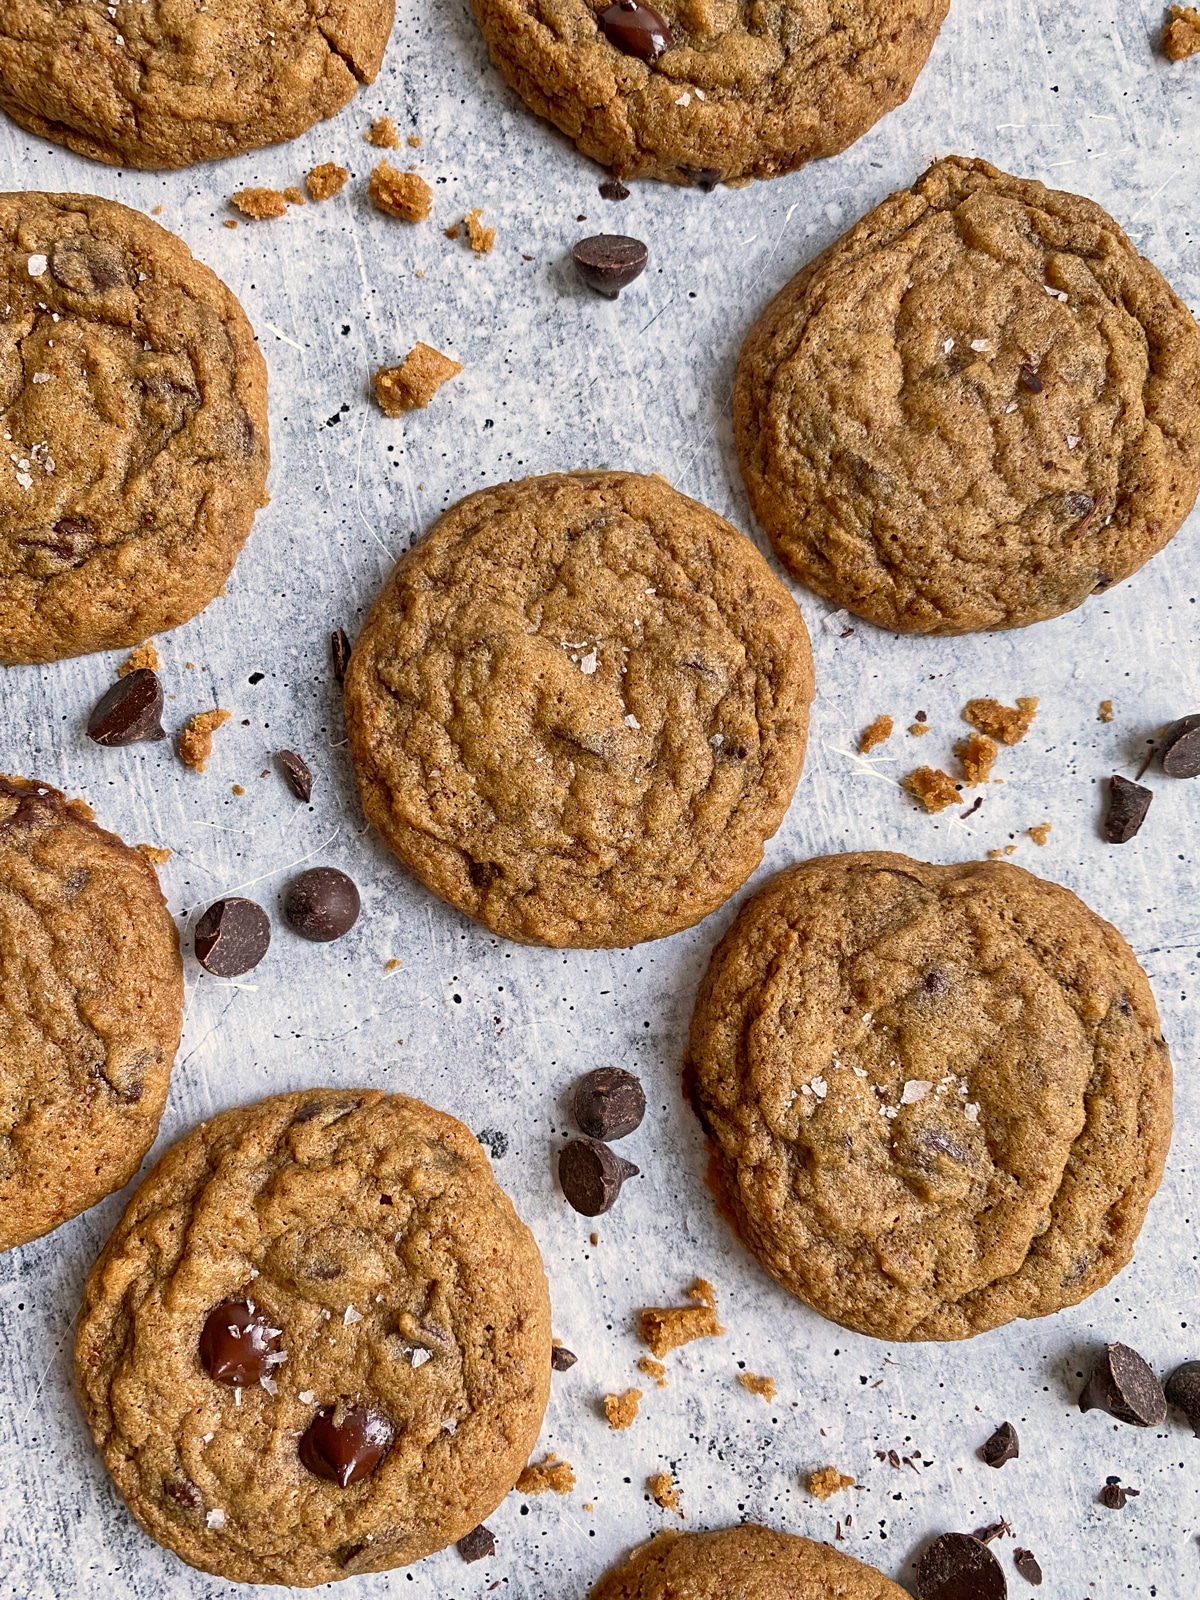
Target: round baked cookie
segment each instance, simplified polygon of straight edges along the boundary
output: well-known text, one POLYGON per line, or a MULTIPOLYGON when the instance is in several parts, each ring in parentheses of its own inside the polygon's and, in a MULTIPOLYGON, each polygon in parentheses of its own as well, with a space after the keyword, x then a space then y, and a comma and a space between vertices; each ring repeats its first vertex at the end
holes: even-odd
POLYGON ((1124 939, 1067 890, 1003 862, 934 867, 897 854, 867 852, 815 859, 783 871, 748 901, 713 955, 694 1010, 686 1078, 711 1146, 710 1181, 747 1246, 784 1286, 826 1317, 857 1331, 887 1340, 957 1339, 1076 1304, 1125 1266, 1163 1169, 1171 1132, 1171 1067, 1148 982, 1124 939))
POLYGON ((118 0, 106 7, 71 0, 0 0, 0 107, 26 130, 102 162, 142 168, 177 168, 291 139, 344 108, 361 84, 375 81, 392 27, 395 0, 257 0, 249 6, 234 0, 118 0))
POLYGON ((605 1577, 592 1593, 591 1600, 910 1600, 906 1592, 875 1569, 820 1543, 747 1522, 739 1527, 704 1533, 663 1532, 634 1551, 626 1563, 605 1577))
POLYGON ((182 1027, 183 981, 177 933, 149 861, 92 822, 90 807, 42 783, 0 775, 0 1251, 23 1244, 52 1230, 129 1181, 156 1136, 182 1027))
POLYGON ((535 1444, 549 1393, 551 1346, 549 1295, 537 1245, 493 1177, 485 1154, 462 1124, 415 1099, 368 1090, 317 1089, 278 1096, 216 1115, 169 1150, 139 1189, 88 1278, 76 1344, 76 1379, 85 1414, 118 1487, 146 1532, 195 1567, 232 1581, 310 1586, 410 1563, 461 1538, 490 1514, 513 1486, 535 1444))
POLYGON ((5 303, 0 328, 0 664, 37 663, 140 643, 152 634, 187 622, 221 590, 263 504, 269 462, 265 365, 238 300, 177 238, 135 210, 94 196, 25 192, 0 195, 5 303))
POLYGON ((908 98, 948 10, 949 0, 784 0, 751 6, 742 0, 659 0, 652 8, 642 0, 607 6, 602 0, 471 0, 493 63, 528 106, 574 140, 583 153, 624 177, 652 177, 684 185, 770 178, 842 150, 908 98))
POLYGON ((788 570, 819 593, 880 626, 900 632, 951 634, 1022 626, 1059 615, 1134 573, 1170 540, 1193 507, 1200 484, 1200 330, 1186 307, 1108 215, 1090 200, 1005 174, 983 161, 951 157, 938 162, 911 188, 887 199, 792 280, 760 316, 743 344, 734 395, 734 420, 741 467, 752 503, 788 570))
POLYGON ((597 471, 531 478, 475 493, 452 507, 398 564, 372 610, 351 656, 344 691, 349 739, 364 810, 397 855, 438 895, 508 939, 555 946, 624 947, 690 926, 719 906, 756 868, 791 799, 803 762, 814 676, 807 632, 795 602, 750 541, 723 519, 654 476, 597 471))

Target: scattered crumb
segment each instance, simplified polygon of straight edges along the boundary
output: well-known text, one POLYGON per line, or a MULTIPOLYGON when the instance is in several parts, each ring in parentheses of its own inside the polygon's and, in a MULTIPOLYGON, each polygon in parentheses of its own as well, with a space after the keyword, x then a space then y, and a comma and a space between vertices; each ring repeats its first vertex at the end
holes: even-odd
POLYGON ((391 958, 384 964, 384 971, 392 971, 398 969, 402 964, 398 958, 391 958))
POLYGON ((1171 21, 1164 30, 1162 42, 1164 52, 1171 61, 1181 61, 1200 51, 1200 9, 1176 4, 1171 7, 1171 21))
POLYGON ((988 851, 988 859, 997 860, 1013 855, 1016 850, 1015 844, 1010 844, 1004 847, 992 849, 988 851))
POLYGON ((464 220, 471 248, 478 254, 489 253, 494 247, 496 236, 496 228, 485 226, 482 222, 482 209, 475 209, 467 212, 464 220))
POLYGON ((368 195, 377 207, 386 213, 413 223, 424 220, 432 210, 433 194, 428 184, 416 173, 399 171, 384 160, 373 169, 368 185, 368 195))
POLYGON ((413 148, 419 148, 422 143, 421 137, 411 133, 407 138, 408 145, 413 148))
POLYGON ((1016 709, 1006 707, 995 699, 979 698, 970 700, 962 712, 963 718, 981 732, 1007 745, 1015 745, 1024 739, 1034 719, 1039 702, 1037 697, 1018 698, 1016 709))
POLYGON ((839 1492, 854 1486, 856 1481, 853 1477, 842 1474, 832 1465, 809 1474, 807 1478, 807 1487, 810 1494, 815 1498, 823 1502, 839 1492))
POLYGON ((629 1428, 637 1415, 643 1391, 631 1388, 618 1395, 609 1393, 604 1400, 604 1410, 612 1431, 623 1431, 629 1428))
POLYGON ((1098 713, 1098 720, 1104 723, 1111 723, 1114 719, 1113 701, 1109 698, 1100 702, 1098 713))
POLYGON ((155 865, 165 864, 170 858, 173 853, 170 849, 143 843, 136 846, 137 850, 146 860, 155 865))
POLYGON ((339 193, 349 179, 349 170, 335 162, 326 162, 313 167, 306 176, 305 184, 311 199, 320 202, 330 199, 339 193))
POLYGON ((666 1367, 660 1362, 649 1356, 642 1356, 637 1363, 638 1369, 646 1376, 654 1380, 659 1387, 667 1387, 666 1367))
POLYGON ((230 229, 235 229, 238 227, 238 223, 236 219, 226 219, 223 224, 224 227, 230 229))
POLYGON ((284 216, 287 210, 287 200, 282 192, 267 187, 252 187, 235 193, 231 198, 231 203, 235 206, 246 216, 256 220, 272 219, 284 216))
POLYGON ((669 1471, 650 1476, 647 1480, 647 1487, 653 1499, 662 1509, 674 1512, 683 1517, 679 1502, 679 1492, 669 1471))
POLYGON ((400 136, 394 120, 387 115, 374 119, 364 137, 369 144, 378 148, 397 149, 400 145, 400 136))
POLYGON ((931 731, 932 725, 927 722, 915 722, 908 727, 908 733, 913 736, 921 737, 931 731))
POLYGON ((178 752, 185 764, 199 772, 204 772, 212 750, 213 732, 231 717, 231 713, 223 708, 196 714, 191 717, 180 734, 178 752))
POLYGON ((299 187, 295 185, 290 185, 283 190, 285 200, 291 205, 297 205, 302 206, 306 204, 305 198, 299 187))
POLYGON ((583 1502, 582 1509, 587 1512, 591 1512, 594 1511, 594 1502, 583 1502))
POLYGON ((118 668, 118 676, 123 677, 137 670, 149 670, 158 673, 161 663, 153 641, 148 641, 133 651, 123 665, 118 668))
POLYGON ((644 1308, 640 1314, 638 1332, 641 1339, 658 1359, 675 1348, 700 1338, 719 1336, 726 1331, 717 1321, 714 1289, 708 1281, 698 1278, 688 1293, 690 1298, 698 1302, 697 1306, 678 1308, 644 1308))
POLYGON ((575 1486, 576 1480, 572 1467, 568 1463, 558 1460, 556 1456, 550 1454, 540 1463, 529 1463, 520 1475, 515 1486, 517 1492, 533 1497, 548 1492, 566 1496, 575 1486))
POLYGON ((859 751, 865 754, 889 740, 894 728, 894 721, 892 717, 882 713, 859 735, 859 751))
POLYGON ((1047 844, 1049 836, 1052 830, 1052 825, 1049 821, 1028 828, 1028 832, 1030 836, 1038 846, 1043 847, 1047 844))
POLYGON ((998 754, 998 747, 993 740, 979 733, 973 733, 955 746, 955 753, 963 765, 964 779, 967 786, 973 788, 988 782, 998 754))
POLYGON ((455 240, 459 238, 461 230, 458 224, 453 224, 444 230, 444 236, 448 239, 455 240))
POLYGON ((161 203, 151 208, 151 215, 156 216, 161 215, 163 211, 163 207, 161 203))
POLYGON ((396 417, 412 409, 426 409, 439 387, 463 370, 462 365, 426 344, 418 342, 399 367, 377 369, 373 381, 377 402, 388 416, 396 417))
POLYGON ((903 787, 925 806, 928 813, 936 813, 959 801, 960 794, 952 779, 942 771, 924 766, 907 775, 902 781, 903 787))
POLYGON ((241 785, 236 783, 232 785, 232 793, 237 796, 244 796, 246 792, 245 788, 241 785))
POLYGON ((599 1236, 597 1232, 592 1232, 589 1236, 589 1241, 592 1247, 597 1247, 599 1244, 599 1236))
POLYGON ((738 1382, 751 1393, 759 1395, 769 1402, 775 1398, 777 1391, 774 1379, 769 1376, 761 1376, 751 1373, 740 1373, 738 1377, 738 1382))

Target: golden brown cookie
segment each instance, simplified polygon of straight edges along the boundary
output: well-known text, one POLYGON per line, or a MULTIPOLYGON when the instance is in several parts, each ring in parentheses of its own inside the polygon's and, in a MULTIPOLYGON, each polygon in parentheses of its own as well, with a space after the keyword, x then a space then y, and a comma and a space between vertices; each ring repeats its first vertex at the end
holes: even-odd
POLYGON ((556 946, 626 946, 689 927, 720 905, 757 866, 791 799, 802 766, 813 682, 811 651, 799 609, 750 541, 715 513, 678 493, 661 477, 598 471, 530 478, 472 494, 449 510, 395 569, 367 620, 351 657, 345 686, 348 733, 364 810, 395 852, 435 893, 507 938, 556 946))
POLYGON ((98 161, 143 168, 177 168, 291 139, 344 108, 362 83, 373 83, 379 69, 394 16, 394 0, 259 0, 251 7, 230 0, 118 0, 106 7, 69 0, 0 0, 0 107, 25 129, 98 161))
POLYGON ((603 1579, 592 1592, 591 1600, 908 1600, 907 1593, 878 1571, 826 1545, 749 1523, 734 1528, 702 1533, 663 1532, 635 1550, 626 1563, 603 1579))
POLYGON ((740 461, 752 503, 787 568, 821 594, 888 630, 947 634, 1016 627, 1059 615, 1134 573, 1172 538, 1196 501, 1200 480, 1200 330, 1187 308, 1109 216, 1089 199, 1004 174, 984 161, 950 157, 935 164, 913 187, 886 200, 789 283, 753 326, 740 353, 733 414, 740 461))
POLYGON ((694 1012, 687 1072, 689 1093, 711 1140, 713 1185, 747 1245, 786 1288, 827 1317, 857 1331, 890 1340, 961 1339, 1018 1318, 1042 1316, 1085 1299, 1125 1265, 1163 1170, 1171 1132, 1171 1067, 1148 982, 1123 938, 1067 890, 1002 862, 933 867, 898 854, 865 852, 810 860, 781 873, 748 901, 712 957, 694 1012))
POLYGON ((512 1488, 536 1440, 548 1397, 551 1363, 550 1300, 538 1248, 501 1189, 479 1144, 459 1122, 416 1100, 369 1090, 318 1089, 282 1095, 219 1114, 173 1146, 144 1181, 88 1278, 76 1344, 76 1379, 85 1414, 117 1485, 145 1531, 194 1566, 232 1581, 310 1586, 413 1562, 474 1530, 512 1488))
POLYGON ((504 78, 532 109, 568 135, 584 153, 624 177, 649 177, 712 188, 717 182, 773 177, 845 148, 908 97, 947 13, 949 0, 796 0, 752 7, 722 0, 631 0, 607 6, 599 0, 473 0, 473 9, 493 61, 504 78))
POLYGON ((0 775, 0 1251, 41 1236, 122 1186, 136 1171, 157 1132, 182 1025, 183 981, 177 933, 148 859, 93 823, 89 807, 42 783, 0 775))

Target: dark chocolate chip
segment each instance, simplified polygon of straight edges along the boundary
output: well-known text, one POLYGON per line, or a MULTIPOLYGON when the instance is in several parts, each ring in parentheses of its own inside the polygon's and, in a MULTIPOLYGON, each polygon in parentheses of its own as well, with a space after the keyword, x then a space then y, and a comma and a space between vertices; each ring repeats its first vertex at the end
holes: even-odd
POLYGON ((194 942, 196 958, 206 971, 218 977, 235 977, 251 970, 261 961, 270 944, 270 924, 266 913, 258 904, 244 897, 230 897, 211 904, 196 924, 194 942))
POLYGON ((1039 1563, 1031 1551, 1018 1547, 1014 1552, 1014 1563, 1019 1574, 1034 1586, 1040 1586, 1043 1581, 1043 1574, 1039 1563))
POLYGON ((163 1492, 179 1506, 188 1510, 200 1510, 203 1505, 203 1498, 200 1490, 190 1479, 183 1478, 174 1480, 163 1479, 163 1492))
POLYGON ((973 1536, 948 1532, 934 1540, 921 1556, 916 1572, 916 1592, 919 1600, 1007 1600, 1007 1583, 999 1562, 987 1546, 973 1536))
POLYGON ((561 1372, 566 1371, 575 1365, 578 1359, 574 1353, 560 1345, 552 1346, 551 1359, 552 1370, 561 1372))
POLYGON ((654 62, 675 44, 668 22, 655 9, 639 0, 619 0, 601 12, 597 20, 607 40, 624 54, 634 56, 646 62, 654 62))
POLYGON ((1005 1421, 998 1427, 981 1448, 981 1456, 985 1463, 994 1468, 1000 1468, 1008 1461, 1019 1458, 1019 1442, 1016 1430, 1010 1422, 1005 1421))
POLYGON ((937 968, 932 968, 922 976, 921 987, 927 993, 934 996, 942 996, 948 992, 949 981, 944 971, 937 968))
POLYGON ((615 1202, 625 1180, 640 1173, 637 1167, 618 1156, 605 1144, 585 1138, 571 1140, 560 1152, 558 1168, 560 1183, 567 1200, 576 1211, 587 1216, 594 1216, 607 1211, 615 1202))
POLYGON ((1096 502, 1092 496, 1080 491, 1071 491, 1066 494, 1064 498, 1065 507, 1071 516, 1081 518, 1089 516, 1094 510, 1096 502))
POLYGON ((572 254, 578 274, 587 285, 610 298, 617 298, 621 289, 627 287, 644 271, 648 258, 648 251, 645 243, 627 236, 602 234, 583 239, 573 247, 572 254))
POLYGON ((646 1106, 645 1096, 638 1078, 628 1071, 612 1066, 595 1069, 577 1081, 572 1098, 573 1115, 580 1130, 591 1138, 605 1141, 622 1138, 636 1130, 643 1120, 646 1106))
POLYGON ((1163 735, 1160 746, 1162 768, 1169 776, 1179 778, 1192 778, 1200 776, 1200 714, 1191 714, 1173 722, 1163 735))
POLYGON ((344 1487, 369 1477, 386 1457, 395 1440, 395 1429, 389 1419, 380 1412, 365 1407, 337 1405, 320 1408, 299 1442, 299 1456, 303 1465, 315 1475, 344 1487))
POLYGON ((1200 1361, 1188 1361, 1177 1367, 1169 1376, 1164 1387, 1165 1396, 1169 1404, 1184 1413, 1196 1436, 1200 1438, 1200 1361))
POLYGON ((599 189, 600 196, 608 201, 623 201, 629 197, 630 191, 619 179, 610 178, 600 182, 599 189))
POLYGON ((335 679, 340 684, 344 682, 345 676, 351 653, 351 645, 345 630, 339 627, 330 635, 331 655, 335 679))
POLYGON ((270 1358, 279 1355, 281 1331, 271 1326, 270 1320, 262 1310, 242 1299, 227 1299, 214 1308, 207 1317, 199 1338, 199 1356, 205 1371, 215 1380, 230 1386, 244 1387, 258 1383, 263 1377, 269 1377, 279 1362, 270 1358))
POLYGON ((142 667, 117 680, 104 694, 92 712, 87 725, 88 736, 97 744, 107 747, 125 746, 137 742, 162 740, 165 736, 161 723, 164 700, 162 686, 155 672, 142 667))
POLYGON ((1038 374, 1036 369, 1024 362, 1020 367, 1019 372, 1020 381, 1026 389, 1035 394, 1043 392, 1044 385, 1038 374))
POLYGON ((1101 1409, 1129 1424, 1142 1427, 1159 1426, 1167 1417, 1167 1402, 1162 1388, 1150 1367, 1139 1354, 1123 1343, 1110 1344, 1096 1362, 1079 1400, 1079 1410, 1101 1409))
POLYGON ((359 893, 352 879, 338 870, 330 867, 316 867, 301 874, 287 887, 283 902, 283 914, 290 927, 305 938, 319 942, 329 942, 344 936, 354 925, 360 913, 361 905, 359 893))
POLYGON ((1119 844, 1129 841, 1138 833, 1146 817, 1153 798, 1153 790, 1114 774, 1110 781, 1109 807, 1103 823, 1103 835, 1107 842, 1119 844))
POLYGON ((721 180, 721 173, 719 169, 704 168, 681 168, 685 175, 705 193, 711 193, 721 180))
POLYGON ((464 1562, 471 1563, 494 1556, 496 1549, 495 1537, 485 1525, 480 1525, 457 1542, 457 1549, 464 1562))
POLYGON ((1140 1496, 1139 1490, 1121 1485, 1118 1479, 1109 1477, 1099 1494, 1099 1502, 1109 1509, 1119 1510, 1124 1508, 1129 1498, 1140 1496))
POLYGON ((1006 1519, 1001 1519, 1000 1521, 975 1530, 971 1536, 986 1545, 995 1539, 1012 1534, 1012 1530, 1006 1519))
POLYGON ((291 750, 279 750, 277 754, 277 759, 290 789, 299 800, 306 803, 311 799, 313 776, 311 770, 301 756, 291 750))

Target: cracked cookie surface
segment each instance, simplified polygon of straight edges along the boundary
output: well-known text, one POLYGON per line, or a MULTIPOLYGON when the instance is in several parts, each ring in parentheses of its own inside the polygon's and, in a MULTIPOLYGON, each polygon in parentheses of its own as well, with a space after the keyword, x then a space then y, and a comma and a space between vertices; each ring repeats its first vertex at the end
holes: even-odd
POLYGON ((129 1181, 156 1135, 181 1030, 183 985, 177 934, 148 860, 91 822, 89 808, 45 784, 0 775, 0 1251, 22 1244, 51 1230, 129 1181))
POLYGON ((71 0, 0 0, 0 107, 26 130, 101 162, 152 169, 177 168, 295 138, 319 120, 335 115, 379 69, 394 17, 394 0, 119 0, 102 7, 71 0))
POLYGON ((807 632, 796 604, 751 542, 715 513, 676 492, 663 478, 616 472, 582 472, 521 480, 476 493, 453 507, 397 566, 372 610, 351 656, 346 681, 347 727, 364 810, 398 856, 439 896, 509 939, 560 946, 624 946, 689 927, 722 903, 755 868, 790 802, 803 762, 814 676, 807 632))
POLYGON ((784 1286, 826 1317, 860 1332, 890 1340, 961 1339, 1018 1318, 1044 1315, 1084 1299, 1125 1265, 1163 1170, 1171 1129, 1171 1068, 1149 984, 1124 939, 1068 891, 1003 862, 934 867, 897 854, 869 852, 811 860, 781 872, 748 902, 712 957, 694 1012, 687 1070, 688 1091, 710 1138, 712 1185, 745 1243, 784 1286))
POLYGON ((308 1586, 408 1564, 459 1539, 489 1515, 513 1486, 535 1443, 550 1389, 550 1301, 538 1247, 495 1180, 481 1147, 460 1123, 416 1100, 369 1090, 317 1089, 278 1096, 216 1115, 172 1147, 142 1184, 89 1276, 76 1344, 76 1379, 87 1420, 119 1489, 145 1530, 192 1565, 230 1580, 308 1586), (344 1484, 311 1468, 320 1463, 307 1447, 317 1420, 354 1414, 370 1413, 385 1452, 344 1484), (231 1306, 263 1320, 261 1376, 242 1385, 204 1353, 212 1313, 231 1306))
POLYGON ((626 1563, 611 1573, 593 1590, 591 1600, 799 1600, 909 1600, 906 1592, 876 1570, 824 1544, 748 1522, 739 1527, 703 1533, 663 1532, 634 1551, 626 1563))
POLYGON ((42 662, 134 644, 195 616, 220 591, 250 531, 256 509, 264 503, 269 461, 265 364, 240 305, 227 287, 174 236, 132 209, 92 196, 27 192, 0 196, 5 305, 0 334, 0 663, 42 662))
POLYGON ((891 196, 794 278, 765 310, 743 344, 733 399, 740 464, 752 502, 788 570, 824 596, 889 630, 948 634, 1022 626, 1061 614, 1129 576, 1170 541, 1194 505, 1200 483, 1200 329, 1183 303, 1107 214, 1088 199, 1007 175, 982 161, 952 157, 935 164, 911 189, 891 196))
POLYGON ((581 0, 473 0, 473 8, 493 62, 525 103, 571 138, 584 153, 624 177, 653 177, 684 185, 773 177, 843 149, 908 97, 949 8, 947 0, 656 0, 655 10, 669 26, 673 45, 651 62, 624 53, 608 40, 600 21, 604 6, 581 0))

